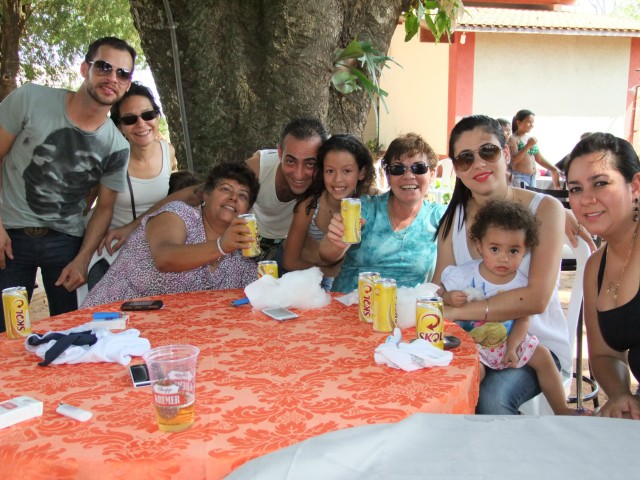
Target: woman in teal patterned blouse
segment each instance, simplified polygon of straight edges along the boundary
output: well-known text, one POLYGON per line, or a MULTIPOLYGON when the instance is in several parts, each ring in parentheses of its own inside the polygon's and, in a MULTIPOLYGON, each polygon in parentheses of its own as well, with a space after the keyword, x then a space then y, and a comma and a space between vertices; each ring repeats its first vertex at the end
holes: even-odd
POLYGON ((361 243, 353 245, 345 244, 341 240, 344 229, 341 215, 337 212, 331 220, 328 233, 320 243, 320 257, 327 261, 338 261, 345 257, 340 273, 335 279, 332 291, 349 292, 357 288, 358 273, 368 271, 378 271, 382 277, 396 279, 398 286, 413 287, 430 279, 435 265, 436 245, 433 240, 436 227, 445 210, 444 206, 426 202, 425 196, 438 163, 437 156, 420 135, 411 133, 392 140, 382 162, 390 190, 380 196, 362 196, 362 217, 365 221, 363 226, 361 243))

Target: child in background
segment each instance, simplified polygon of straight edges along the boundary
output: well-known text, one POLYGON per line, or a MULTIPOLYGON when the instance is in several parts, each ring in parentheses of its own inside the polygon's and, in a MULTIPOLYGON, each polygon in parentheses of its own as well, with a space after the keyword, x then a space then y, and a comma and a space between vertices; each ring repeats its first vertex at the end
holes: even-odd
MULTIPOLYGON (((517 202, 491 201, 478 210, 474 223, 470 229, 470 235, 482 257, 459 266, 449 266, 443 272, 441 293, 445 304, 459 307, 467 301, 485 298, 489 309, 489 298, 501 292, 527 286, 527 277, 519 269, 526 251, 538 243, 539 227, 534 214, 526 207, 517 202)), ((528 334, 529 316, 506 322, 466 321, 457 323, 470 333, 475 340, 481 363, 481 381, 484 377, 486 368, 496 369, 517 368, 528 365, 535 370, 541 389, 555 414, 566 415, 589 413, 570 409, 567 405, 562 381, 550 351, 538 342, 537 337, 528 334)))
POLYGON ((376 193, 372 186, 375 179, 375 171, 372 157, 367 147, 352 134, 338 134, 327 139, 319 149, 313 183, 304 196, 299 200, 294 209, 294 215, 284 247, 283 265, 286 271, 301 270, 317 266, 321 268, 324 276, 322 286, 327 291, 331 289, 333 278, 339 271, 340 262, 327 266, 319 259, 318 244, 327 232, 330 221, 334 213, 340 211, 342 198, 359 197, 365 194, 376 193))
POLYGON ((189 171, 185 170, 174 171, 170 176, 169 183, 168 195, 169 195, 184 188, 202 183, 198 177, 193 173, 189 171))

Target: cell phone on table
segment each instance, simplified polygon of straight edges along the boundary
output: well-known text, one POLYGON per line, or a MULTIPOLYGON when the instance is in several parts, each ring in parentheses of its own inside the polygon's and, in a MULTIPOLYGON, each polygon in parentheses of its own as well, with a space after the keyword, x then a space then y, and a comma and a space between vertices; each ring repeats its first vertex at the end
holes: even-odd
POLYGON ((124 302, 121 306, 121 311, 135 311, 152 310, 156 310, 161 309, 164 305, 162 300, 141 300, 139 301, 130 301, 124 302))
POLYGON ((148 371, 146 364, 136 364, 129 367, 132 382, 134 387, 139 388, 137 387, 148 386, 151 384, 148 371))
POLYGON ((283 321, 299 317, 298 315, 284 308, 275 307, 273 308, 266 308, 262 310, 263 313, 278 321, 283 321))

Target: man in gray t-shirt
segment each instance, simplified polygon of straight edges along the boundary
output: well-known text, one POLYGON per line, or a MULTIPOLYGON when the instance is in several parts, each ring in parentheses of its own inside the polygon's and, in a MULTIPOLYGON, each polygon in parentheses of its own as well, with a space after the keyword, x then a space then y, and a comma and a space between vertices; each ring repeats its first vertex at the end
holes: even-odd
MULTIPOLYGON (((110 106, 120 100, 130 85, 136 53, 125 41, 112 37, 104 37, 91 44, 80 69, 84 80, 77 92, 27 84, 13 92, 0 103, 0 163, 2 167, 0 181, 1 195, 0 214, 0 289, 23 285, 32 294, 37 268, 41 268, 51 316, 77 308, 75 289, 86 281, 88 263, 109 226, 117 193, 125 190, 129 145, 108 117, 110 106), (85 230, 82 215, 85 205, 85 199, 93 187, 98 187, 98 199, 95 211, 85 230)), ((5 329, 2 321, 0 331, 5 329)))

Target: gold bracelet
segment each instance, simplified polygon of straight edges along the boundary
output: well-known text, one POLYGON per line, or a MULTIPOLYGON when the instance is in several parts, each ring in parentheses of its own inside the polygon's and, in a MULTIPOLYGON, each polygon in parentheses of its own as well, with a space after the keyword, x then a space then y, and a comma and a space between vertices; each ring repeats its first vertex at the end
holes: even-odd
POLYGON ((489 311, 489 299, 485 299, 486 303, 484 319, 483 321, 486 322, 488 317, 489 311))

